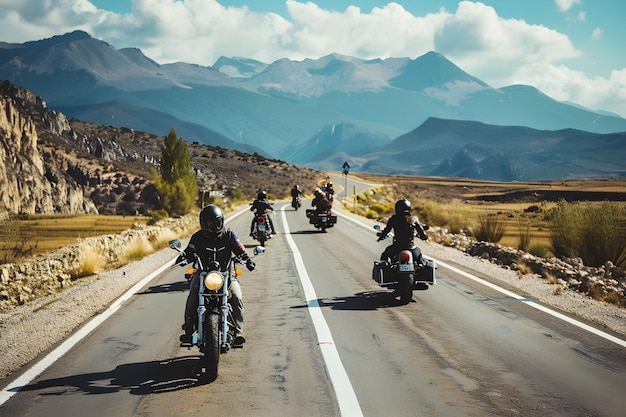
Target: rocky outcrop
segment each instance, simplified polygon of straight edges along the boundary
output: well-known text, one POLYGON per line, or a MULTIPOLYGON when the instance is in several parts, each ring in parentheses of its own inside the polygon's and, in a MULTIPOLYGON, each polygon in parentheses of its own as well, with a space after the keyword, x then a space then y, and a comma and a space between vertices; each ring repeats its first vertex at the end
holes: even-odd
MULTIPOLYGON (((58 213, 98 213, 93 201, 85 197, 82 187, 63 171, 64 165, 60 160, 52 156, 46 157, 41 153, 37 124, 31 115, 36 108, 45 109, 45 103, 27 91, 13 86, 4 81, 0 85, 0 159, 4 162, 0 167, 0 220, 13 214, 58 213)), ((60 134, 70 128, 66 118, 61 113, 42 111, 39 116, 38 122, 47 126, 50 132, 60 134)))
POLYGON ((535 256, 517 249, 489 242, 478 241, 464 233, 456 234, 450 234, 444 229, 435 227, 430 229, 429 234, 434 241, 463 251, 472 256, 487 260, 502 267, 516 271, 521 276, 531 274, 541 279, 545 279, 554 284, 603 300, 626 307, 626 273, 609 261, 600 267, 594 267, 586 266, 580 258, 561 259, 553 257, 546 258, 535 256))
POLYGON ((153 184, 149 177, 150 169, 158 167, 158 161, 160 138, 133 131, 132 129, 90 125, 79 121, 68 120, 62 113, 47 108, 44 101, 27 90, 17 87, 6 81, 0 81, 0 160, 5 162, 0 167, 0 220, 16 215, 44 214, 55 213, 146 214, 155 207, 158 201, 153 184), (154 143, 147 152, 145 144, 154 143), (125 145, 119 144, 118 139, 123 140, 125 145))
POLYGON ((609 300, 617 304, 626 306, 626 273, 612 263, 608 260, 602 267, 594 267, 586 266, 580 258, 559 259, 554 257, 546 258, 539 257, 516 249, 488 242, 474 242, 465 250, 469 255, 484 258, 491 262, 516 271, 521 275, 528 274, 534 274, 553 283, 600 299, 609 300))

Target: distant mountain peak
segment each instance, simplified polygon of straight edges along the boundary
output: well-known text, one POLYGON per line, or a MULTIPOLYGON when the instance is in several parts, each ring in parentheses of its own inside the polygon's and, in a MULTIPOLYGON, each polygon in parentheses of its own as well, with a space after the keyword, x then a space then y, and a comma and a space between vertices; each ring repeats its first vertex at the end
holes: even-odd
POLYGON ((32 46, 33 44, 37 44, 40 46, 49 46, 53 45, 85 40, 93 39, 87 32, 80 30, 75 30, 75 31, 63 34, 64 35, 57 35, 38 41, 33 41, 24 43, 25 46, 32 46))

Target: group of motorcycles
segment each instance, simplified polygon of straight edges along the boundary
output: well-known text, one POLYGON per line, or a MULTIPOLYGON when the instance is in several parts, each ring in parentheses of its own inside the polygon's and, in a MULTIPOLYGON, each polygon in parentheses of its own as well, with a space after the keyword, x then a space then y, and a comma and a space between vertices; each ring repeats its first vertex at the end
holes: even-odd
MULTIPOLYGON (((213 380, 217 377, 220 355, 228 352, 231 348, 241 347, 233 344, 236 334, 236 327, 229 301, 229 283, 242 272, 242 260, 236 256, 232 256, 226 268, 222 271, 217 261, 205 266, 199 256, 190 248, 194 256, 187 256, 172 267, 190 265, 185 274, 185 279, 190 280, 198 273, 200 278, 199 282, 197 318, 197 330, 192 336, 191 346, 197 346, 202 354, 207 376, 213 380)), ((425 289, 436 283, 436 265, 433 260, 415 259, 411 248, 406 248, 393 255, 389 261, 375 261, 372 272, 372 279, 381 287, 393 290, 394 297, 398 297, 401 304, 408 304, 412 299, 413 289, 425 289)), ((257 213, 253 235, 261 245, 254 248, 254 257, 265 252, 264 244, 270 236, 269 220, 266 213, 257 213)), ((310 223, 324 232, 337 222, 337 216, 332 214, 330 210, 311 210, 306 211, 310 223)), ((181 241, 176 239, 169 242, 169 247, 183 254, 181 241)), ((297 211, 301 206, 301 196, 297 195, 292 198, 291 206, 297 211)), ((374 228, 382 239, 390 237, 395 239, 393 232, 381 237, 381 227, 377 225, 374 228)), ((423 229, 428 231, 428 226, 422 224, 423 229)))

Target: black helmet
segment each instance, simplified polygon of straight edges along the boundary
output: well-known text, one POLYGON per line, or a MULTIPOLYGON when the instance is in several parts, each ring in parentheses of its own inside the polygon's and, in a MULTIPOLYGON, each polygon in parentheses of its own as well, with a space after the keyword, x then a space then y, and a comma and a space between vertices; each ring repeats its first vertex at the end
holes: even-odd
POLYGON ((257 199, 260 200, 265 200, 267 198, 267 194, 266 191, 260 191, 257 196, 257 199))
POLYGON ((411 209, 411 202, 406 199, 400 199, 402 200, 398 200, 395 204, 395 211, 396 215, 410 215, 411 209))
POLYGON ((214 205, 207 205, 201 210, 199 218, 200 224, 200 228, 205 232, 211 235, 217 235, 222 232, 224 225, 224 218, 223 214, 221 210, 218 206, 214 205))

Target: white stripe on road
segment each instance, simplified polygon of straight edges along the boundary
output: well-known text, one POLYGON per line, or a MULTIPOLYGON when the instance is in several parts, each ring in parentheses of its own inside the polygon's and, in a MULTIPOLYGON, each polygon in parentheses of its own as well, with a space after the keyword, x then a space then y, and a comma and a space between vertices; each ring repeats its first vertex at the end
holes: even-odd
MULTIPOLYGON (((487 281, 452 266, 444 262, 431 257, 425 256, 426 257, 435 260, 436 263, 447 269, 497 291, 501 293, 525 303, 531 307, 564 321, 623 347, 626 347, 626 340, 620 339, 607 333, 579 321, 558 312, 505 289, 487 281)), ((371 226, 365 224, 349 216, 339 213, 335 211, 334 213, 347 220, 359 225, 371 230, 371 226)))
POLYGON ((290 230, 285 215, 285 205, 281 210, 282 225, 287 242, 292 252, 296 267, 304 292, 307 303, 308 310, 317 333, 318 341, 336 396, 342 416, 358 417, 363 415, 355 393, 340 358, 329 328, 323 316, 317 296, 307 273, 303 260, 293 239, 290 234, 290 230))
POLYGON ((19 391, 64 355, 75 345, 116 312, 121 306, 128 299, 154 278, 160 274, 175 262, 172 260, 155 271, 136 284, 120 297, 101 314, 97 316, 76 332, 69 338, 41 360, 31 367, 23 374, 3 389, 0 393, 0 405, 4 404, 7 400, 19 391))
MULTIPOLYGON (((2 405, 23 388, 69 351, 75 345, 89 334, 102 323, 114 314, 122 305, 126 301, 154 278, 159 275, 174 263, 174 259, 168 262, 144 278, 127 291, 104 311, 86 324, 69 338, 7 386, 0 391, 0 405, 2 405)), ((247 207, 229 216, 225 221, 226 224, 247 210, 247 207)))

